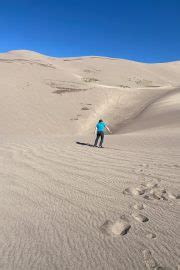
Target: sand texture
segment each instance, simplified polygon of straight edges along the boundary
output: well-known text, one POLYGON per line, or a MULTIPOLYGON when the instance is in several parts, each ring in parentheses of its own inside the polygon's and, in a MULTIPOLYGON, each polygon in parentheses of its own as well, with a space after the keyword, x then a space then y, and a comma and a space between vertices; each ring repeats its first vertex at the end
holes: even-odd
POLYGON ((180 154, 180 62, 157 64, 148 64, 125 60, 102 57, 55 58, 28 51, 12 51, 0 55, 0 180, 0 270, 54 270, 58 269, 93 270, 136 270, 156 269, 177 270, 179 264, 179 244, 180 154), (94 148, 94 128, 98 118, 103 118, 114 133, 105 137, 104 149, 94 148))

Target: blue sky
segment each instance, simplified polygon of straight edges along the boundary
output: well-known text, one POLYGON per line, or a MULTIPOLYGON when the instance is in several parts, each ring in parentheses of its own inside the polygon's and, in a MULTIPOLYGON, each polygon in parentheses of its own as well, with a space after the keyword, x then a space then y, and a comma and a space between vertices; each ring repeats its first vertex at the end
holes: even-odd
POLYGON ((48 55, 62 57, 70 56, 93 55, 107 56, 135 60, 145 62, 162 62, 180 60, 180 0, 97 0, 58 0, 14 0, 8 1, 0 0, 0 52, 21 49, 33 50, 48 55))

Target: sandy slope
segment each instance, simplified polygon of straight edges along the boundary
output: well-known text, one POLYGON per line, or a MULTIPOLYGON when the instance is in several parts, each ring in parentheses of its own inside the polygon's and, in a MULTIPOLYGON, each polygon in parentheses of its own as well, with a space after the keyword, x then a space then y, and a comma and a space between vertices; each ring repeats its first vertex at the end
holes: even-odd
POLYGON ((159 127, 157 128, 161 129, 165 127, 170 130, 175 128, 179 128, 180 105, 180 88, 178 88, 173 91, 167 94, 163 97, 157 100, 146 108, 145 109, 142 113, 133 119, 131 119, 120 129, 119 130, 120 133, 128 132, 129 133, 131 131, 147 129, 149 133, 149 128, 159 127))
POLYGON ((0 108, 0 123, 3 135, 12 134, 39 135, 77 133, 81 134, 92 129, 98 118, 104 117, 111 127, 115 130, 125 122, 139 114, 150 104, 160 97, 171 91, 180 84, 180 62, 176 62, 161 64, 144 64, 126 60, 95 57, 87 57, 64 59, 51 58, 36 53, 25 51, 16 51, 5 54, 0 54, 0 70, 1 74, 0 87, 1 100, 2 104, 0 108))
POLYGON ((6 270, 43 269, 138 269, 178 269, 179 202, 179 189, 180 159, 179 148, 180 126, 179 122, 180 110, 180 62, 160 64, 144 64, 125 60, 95 57, 86 57, 62 59, 52 58, 28 51, 14 51, 0 55, 0 94, 1 98, 0 115, 1 132, 0 137, 0 215, 1 219, 0 242, 0 269, 6 270), (110 125, 115 133, 111 136, 107 136, 104 149, 93 148, 85 144, 92 144, 94 140, 93 129, 98 117, 104 118, 110 125))

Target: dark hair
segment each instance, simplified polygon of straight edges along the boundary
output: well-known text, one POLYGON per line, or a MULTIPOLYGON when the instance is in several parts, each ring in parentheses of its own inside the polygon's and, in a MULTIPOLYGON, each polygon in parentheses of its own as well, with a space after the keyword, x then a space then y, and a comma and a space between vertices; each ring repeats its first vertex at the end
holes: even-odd
POLYGON ((102 118, 101 120, 100 118, 99 123, 103 122, 102 118))

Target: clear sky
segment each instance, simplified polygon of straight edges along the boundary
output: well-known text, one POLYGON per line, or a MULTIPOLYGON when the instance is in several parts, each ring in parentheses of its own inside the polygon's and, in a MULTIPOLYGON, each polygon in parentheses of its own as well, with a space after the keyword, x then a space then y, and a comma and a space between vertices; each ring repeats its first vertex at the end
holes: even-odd
POLYGON ((180 60, 180 0, 88 0, 10 0, 0 0, 0 52, 21 49, 33 50, 47 55, 60 57, 73 56, 83 56, 92 55, 107 56, 135 60, 145 62, 162 62, 180 60))

